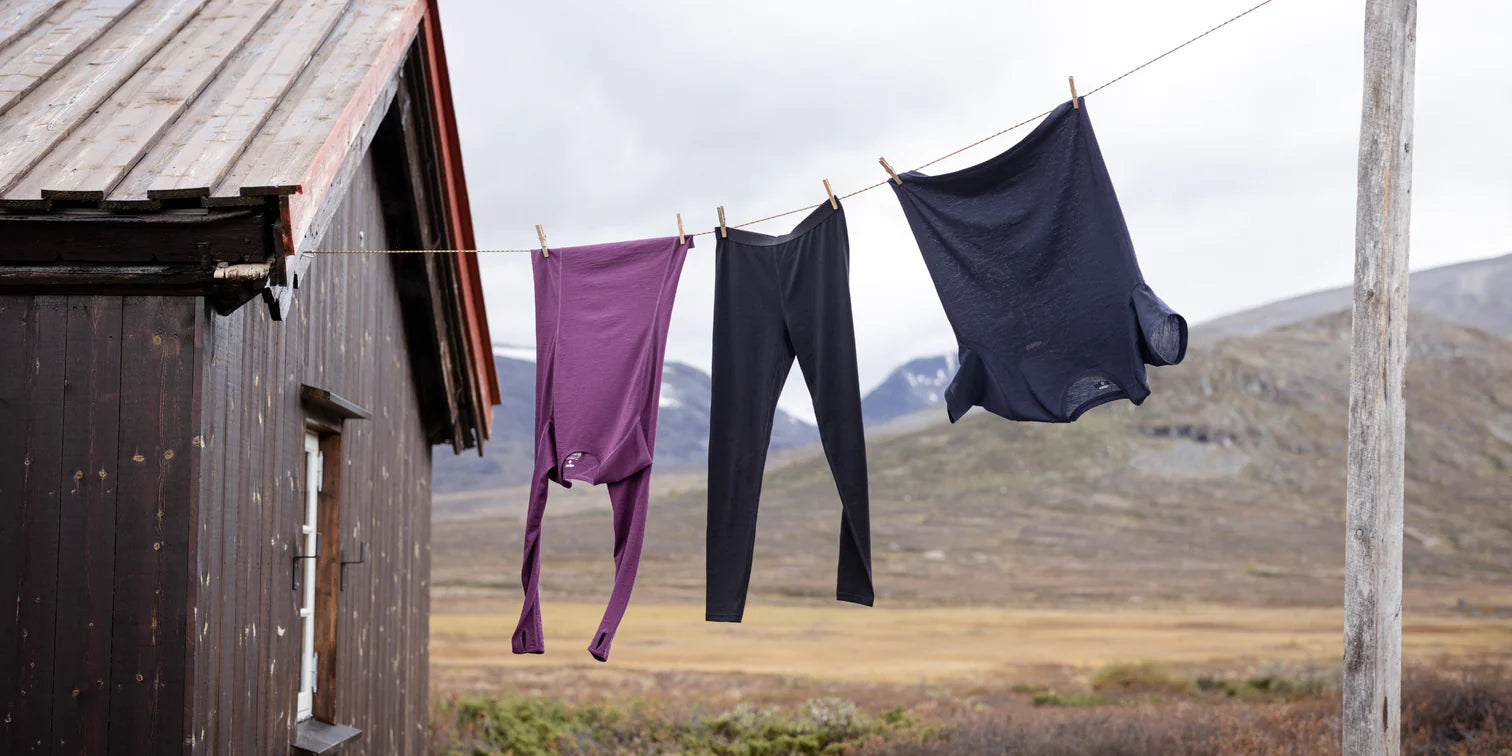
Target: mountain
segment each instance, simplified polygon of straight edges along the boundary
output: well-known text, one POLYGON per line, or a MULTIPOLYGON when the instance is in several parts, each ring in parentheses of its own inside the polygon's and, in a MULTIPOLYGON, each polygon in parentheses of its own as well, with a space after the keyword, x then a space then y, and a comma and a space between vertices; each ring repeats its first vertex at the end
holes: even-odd
POLYGON ((862 399, 863 422, 869 426, 885 422, 912 412, 942 404, 944 391, 956 372, 957 360, 954 354, 915 358, 895 369, 875 388, 862 399))
MULTIPOLYGON (((529 482, 533 457, 535 365, 533 348, 494 345, 494 356, 501 392, 501 405, 495 409, 494 436, 485 446, 485 456, 440 454, 434 455, 433 484, 437 494, 490 490, 529 482)), ((710 374, 684 363, 668 362, 665 366, 659 404, 656 463, 663 468, 702 466, 706 461, 711 390, 710 374)), ((892 371, 886 379, 862 399, 863 417, 867 426, 883 423, 916 411, 937 406, 943 401, 943 392, 956 370, 954 354, 917 358, 892 371)), ((779 409, 773 423, 771 449, 775 451, 792 449, 819 441, 816 427, 779 409)))
MULTIPOLYGON (((1512 254, 1498 257, 1419 271, 1410 275, 1408 294, 1411 308, 1479 328, 1503 336, 1512 336, 1512 254)), ((1213 336, 1253 334, 1349 308, 1352 303, 1352 288, 1341 287, 1292 298, 1211 320, 1195 327, 1194 333, 1213 336)))
MULTIPOLYGON (((711 400, 711 376, 701 370, 682 363, 670 362, 665 365, 657 433, 657 463, 665 466, 702 465, 706 462, 711 400)), ((818 428, 779 409, 773 422, 771 449, 787 449, 818 441, 818 428)))
MULTIPOLYGON (((433 489, 439 494, 496 489, 529 482, 533 464, 535 349, 495 345, 493 354, 501 391, 501 405, 495 408, 492 440, 485 444, 485 455, 437 453, 433 458, 433 489)), ((665 363, 659 406, 655 463, 662 467, 702 465, 706 459, 710 400, 710 376, 697 368, 678 362, 665 363)), ((818 441, 817 428, 780 410, 773 422, 772 449, 786 449, 818 441)))
MULTIPOLYGON (((1410 308, 1505 336, 1512 336, 1512 253, 1503 256, 1419 271, 1410 275, 1409 292, 1410 308)), ((868 427, 943 403, 943 392, 956 372, 957 360, 953 354, 917 358, 895 369, 885 380, 863 398, 863 414, 868 427)), ((1352 290, 1347 286, 1283 300, 1194 325, 1193 333, 1200 338, 1256 334, 1351 308, 1352 290)))
MULTIPOLYGON (((1184 364, 1149 371, 1154 393, 1140 408, 1122 401, 1095 409, 1070 425, 1015 423, 975 409, 954 426, 933 406, 869 425, 867 433, 874 571, 879 606, 963 604, 1032 605, 1209 603, 1336 606, 1342 597, 1350 323, 1348 291, 1338 290, 1290 300, 1197 326, 1184 364)), ((1511 256, 1413 273, 1407 376, 1405 590, 1408 607, 1512 615, 1512 508, 1512 343, 1496 334, 1512 333, 1511 256)), ((825 457, 810 445, 769 461, 762 496, 751 602, 816 604, 832 600, 839 506, 825 457)), ((517 588, 521 496, 448 509, 438 500, 434 528, 436 589, 513 595, 517 588)), ((637 592, 638 601, 694 602, 702 600, 706 493, 697 471, 657 478, 637 592)), ((563 498, 551 526, 554 596, 601 600, 604 551, 613 522, 600 497, 563 498)), ((869 421, 927 402, 952 372, 942 356, 907 364, 864 400, 869 421)))
MULTIPOLYGON (((1154 394, 1140 408, 1123 401, 1097 408, 1071 424, 1018 423, 975 409, 954 426, 939 420, 892 434, 869 434, 870 517, 878 606, 963 604, 1060 605, 1200 603, 1336 606, 1343 592, 1345 467, 1347 452, 1349 313, 1340 312, 1260 333, 1195 340, 1183 365, 1151 370, 1154 394)), ((1415 311, 1409 334, 1405 569, 1408 606, 1512 614, 1512 507, 1512 343, 1484 331, 1415 311)), ((812 453, 769 467, 763 488, 751 601, 821 605, 833 600, 834 558, 841 510, 824 456, 812 453)), ((706 494, 698 481, 676 481, 655 490, 636 601, 697 602, 702 598, 706 494)), ((517 591, 520 513, 499 509, 467 519, 438 518, 434 524, 436 590, 517 591)), ((606 506, 596 503, 558 515, 549 526, 554 596, 602 599, 604 558, 612 525, 606 506)))
POLYGON ((472 449, 458 455, 443 447, 438 447, 432 457, 432 488, 437 493, 491 490, 504 486, 528 482, 532 471, 534 442, 533 438, 535 369, 533 349, 519 349, 494 345, 494 359, 502 403, 495 407, 491 438, 484 444, 482 457, 472 449), (520 359, 528 353, 530 360, 520 359))
MULTIPOLYGON (((495 353, 503 403, 495 412, 494 439, 486 446, 486 456, 436 454, 433 480, 437 493, 484 490, 528 482, 533 451, 534 349, 496 346, 495 353)), ((1415 272, 1411 275, 1409 294, 1413 309, 1505 336, 1512 336, 1512 254, 1499 257, 1415 272)), ((935 423, 943 414, 923 411, 938 407, 956 368, 955 354, 918 357, 895 369, 862 400, 864 422, 870 429, 889 422, 889 433, 935 423)), ((697 368, 674 362, 665 366, 657 447, 657 463, 664 467, 700 466, 705 460, 708 428, 709 376, 697 368)), ((1255 335, 1350 308, 1351 289, 1337 288, 1289 299, 1215 319, 1192 327, 1195 342, 1237 335, 1255 335)), ((815 427, 779 410, 773 426, 773 450, 795 449, 818 440, 815 427)))

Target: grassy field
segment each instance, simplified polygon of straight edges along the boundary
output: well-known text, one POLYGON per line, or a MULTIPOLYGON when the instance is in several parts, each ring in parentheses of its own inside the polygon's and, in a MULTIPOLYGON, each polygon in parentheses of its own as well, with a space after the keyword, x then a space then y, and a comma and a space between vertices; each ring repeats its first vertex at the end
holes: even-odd
MULTIPOLYGON (((1332 610, 1186 606, 1093 610, 756 606, 740 625, 705 623, 697 606, 641 603, 630 608, 608 665, 594 662, 583 649, 603 609, 597 603, 547 602, 548 654, 514 657, 509 645, 515 614, 451 612, 432 615, 433 736, 436 753, 708 753, 751 754, 1023 752, 1051 754, 1336 753, 1341 613, 1332 610)), ((1407 617, 1404 639, 1408 676, 1404 691, 1406 753, 1501 754, 1512 746, 1512 620, 1418 614, 1407 617)))
MULTIPOLYGON (((613 647, 611 667, 620 670, 677 670, 708 673, 730 672, 909 684, 1008 678, 1025 684, 1055 680, 1120 660, 1151 659, 1185 667, 1233 667, 1269 660, 1334 660, 1341 646, 1342 614, 1336 610, 1211 607, 1165 607, 1158 609, 1053 610, 972 608, 871 609, 840 603, 823 607, 752 606, 742 624, 704 623, 701 606, 640 604, 631 606, 613 647)), ((599 666, 584 650, 600 619, 601 605, 550 601, 543 606, 548 650, 546 655, 517 657, 509 651, 514 614, 433 614, 431 663, 439 679, 455 671, 507 665, 513 668, 599 666)), ((1407 617, 1404 639, 1406 657, 1424 660, 1452 657, 1512 655, 1512 620, 1416 616, 1407 617)))
MULTIPOLYGON (((838 503, 825 457, 802 454, 768 465, 746 619, 739 626, 702 621, 707 494, 698 470, 658 470, 635 596, 606 666, 586 654, 611 578, 611 520, 601 488, 553 489, 543 532, 541 584, 548 653, 516 658, 508 643, 518 611, 523 489, 438 496, 433 538, 431 654, 437 753, 977 753, 1089 754, 1328 753, 1338 751, 1344 524, 1348 316, 1346 312, 1251 338, 1198 343, 1181 369, 1156 373, 1157 392, 1142 406, 1112 404, 1069 425, 1008 423, 979 412, 947 427, 941 420, 867 438, 876 609, 833 602, 838 503)), ((1511 356, 1503 339, 1429 318, 1416 318, 1413 330, 1406 487, 1403 728, 1405 753, 1512 755, 1512 513, 1511 356)))

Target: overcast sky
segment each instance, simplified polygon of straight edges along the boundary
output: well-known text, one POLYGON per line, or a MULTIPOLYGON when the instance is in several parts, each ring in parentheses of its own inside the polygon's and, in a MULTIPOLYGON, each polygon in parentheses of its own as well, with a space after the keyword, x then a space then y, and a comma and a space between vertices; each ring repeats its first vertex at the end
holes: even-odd
MULTIPOLYGON (((901 172, 1067 100, 1069 73, 1084 92, 1240 11, 1258 0, 1085 0, 1076 3, 847 1, 801 2, 517 2, 442 0, 441 11, 479 248, 534 246, 534 223, 544 224, 551 245, 568 246, 675 234, 678 211, 690 232, 717 226, 716 205, 735 223, 822 201, 824 177, 842 194, 882 179, 879 155, 901 172)), ((1363 0, 1275 0, 1270 5, 1088 99, 1088 106, 1148 283, 1193 322, 1351 280, 1356 159, 1361 104, 1363 0)), ((1512 61, 1504 38, 1512 23, 1512 1, 1423 2, 1418 28, 1412 267, 1418 269, 1512 252, 1512 61)), ((954 339, 896 199, 885 187, 848 200, 852 289, 863 392, 909 357, 953 351, 954 339)), ((714 240, 704 235, 688 258, 673 317, 667 357, 709 368, 714 240)), ((532 284, 526 255, 481 256, 491 334, 497 344, 533 344, 532 284)), ((1007 149, 1028 131, 1026 126, 929 169, 936 174, 974 164, 1007 149)), ((812 417, 795 369, 782 406, 812 417)), ((795 214, 751 229, 780 235, 803 216, 795 214)))

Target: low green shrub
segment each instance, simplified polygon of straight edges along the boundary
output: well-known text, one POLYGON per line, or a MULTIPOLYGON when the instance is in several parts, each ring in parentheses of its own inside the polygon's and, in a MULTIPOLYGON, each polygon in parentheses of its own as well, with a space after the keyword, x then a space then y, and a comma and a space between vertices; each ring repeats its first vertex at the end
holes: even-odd
POLYGON ((830 698, 806 701, 794 713, 742 704, 716 715, 678 719, 646 708, 593 705, 574 707, 534 696, 510 696, 502 698, 469 698, 438 704, 432 726, 433 752, 450 756, 490 756, 497 754, 532 756, 560 753, 674 752, 728 756, 763 756, 836 754, 865 743, 883 742, 900 733, 927 736, 901 705, 872 717, 848 699, 830 698))
POLYGON ((1095 692, 1108 694, 1144 694, 1179 695, 1191 692, 1194 684, 1190 677, 1175 671, 1160 663, 1152 660, 1143 660, 1128 662, 1113 662, 1095 671, 1089 685, 1095 692))
POLYGON ((1085 707, 1107 705, 1111 700, 1103 696, 1081 692, 1061 692, 1047 689, 1035 692, 1030 699, 1035 706, 1056 706, 1085 707))
POLYGON ((1332 695, 1339 689, 1339 670, 1310 664, 1296 665, 1271 662, 1262 666, 1259 673, 1240 680, 1209 677, 1199 678, 1196 683, 1198 690, 1204 693, 1242 700, 1271 701, 1296 701, 1332 695))

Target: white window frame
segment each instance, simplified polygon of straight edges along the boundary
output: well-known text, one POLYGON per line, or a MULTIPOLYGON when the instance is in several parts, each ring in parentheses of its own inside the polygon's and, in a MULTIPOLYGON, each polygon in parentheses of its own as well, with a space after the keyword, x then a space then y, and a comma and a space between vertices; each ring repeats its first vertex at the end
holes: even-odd
MULTIPOLYGON (((318 656, 314 649, 316 597, 316 558, 298 560, 304 572, 301 587, 301 601, 298 613, 301 624, 301 650, 297 704, 297 721, 311 719, 316 688, 318 656)), ((305 496, 305 516, 301 526, 300 555, 314 555, 318 547, 318 504, 323 475, 323 456, 320 450, 319 438, 315 433, 306 431, 304 441, 306 477, 305 496)))

